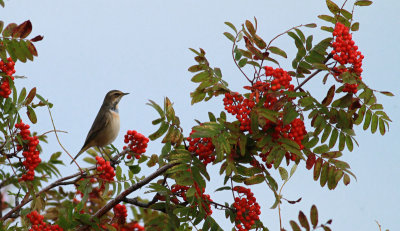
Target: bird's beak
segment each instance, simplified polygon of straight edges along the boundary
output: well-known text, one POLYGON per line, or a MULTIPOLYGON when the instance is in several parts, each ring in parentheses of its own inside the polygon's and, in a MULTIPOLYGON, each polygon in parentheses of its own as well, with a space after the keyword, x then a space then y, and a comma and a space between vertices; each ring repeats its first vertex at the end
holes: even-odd
POLYGON ((123 96, 130 94, 128 93, 123 93, 123 96))

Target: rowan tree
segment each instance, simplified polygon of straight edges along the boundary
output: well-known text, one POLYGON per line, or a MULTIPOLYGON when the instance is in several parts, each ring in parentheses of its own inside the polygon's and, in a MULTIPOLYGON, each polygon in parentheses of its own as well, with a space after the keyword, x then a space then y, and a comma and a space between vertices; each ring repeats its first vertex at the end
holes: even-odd
MULTIPOLYGON (((373 81, 363 74, 363 53, 352 36, 360 27, 355 18, 355 11, 360 6, 370 6, 372 1, 359 0, 339 6, 330 0, 325 0, 331 15, 319 15, 322 25, 318 31, 316 23, 303 24, 290 28, 267 42, 256 33, 263 24, 254 18, 237 27, 229 22, 225 23, 231 31, 223 33, 233 45, 228 52, 238 69, 238 75, 248 81, 242 89, 231 89, 219 68, 211 66, 203 49, 193 49, 195 64, 187 69, 194 75, 191 81, 199 85, 191 94, 192 104, 206 102, 213 98, 225 106, 217 116, 208 111, 209 121, 199 121, 190 129, 183 128, 170 100, 166 96, 162 106, 151 100, 147 103, 158 112, 159 117, 151 122, 159 128, 147 137, 134 129, 126 131, 121 149, 111 145, 102 153, 97 149, 89 149, 89 157, 82 159, 90 165, 71 175, 62 174, 59 170, 62 152, 55 153, 48 159, 42 158, 41 142, 46 142, 48 132, 38 135, 31 126, 37 122, 35 111, 41 108, 50 110, 52 104, 38 93, 36 88, 17 91, 15 85, 24 84, 15 73, 14 63, 32 61, 38 54, 33 43, 43 40, 42 36, 29 38, 32 28, 31 22, 0 24, 0 77, 0 155, 0 187, 1 191, 0 226, 6 230, 223 230, 213 216, 213 211, 222 209, 232 224, 232 230, 269 230, 260 217, 266 206, 252 190, 252 185, 261 184, 275 196, 273 207, 281 217, 280 204, 285 203, 299 203, 283 198, 283 188, 291 178, 300 162, 305 162, 314 180, 324 187, 334 190, 340 182, 347 186, 355 175, 351 172, 349 164, 340 159, 343 155, 358 146, 353 127, 358 126, 375 133, 385 134, 391 121, 375 94, 393 96, 391 92, 375 90, 367 84, 373 81), (292 38, 297 51, 289 69, 282 68, 279 62, 286 62, 288 55, 283 49, 274 45, 276 39, 292 38), (220 179, 220 186, 215 192, 227 194, 226 201, 216 201, 205 191, 210 177, 220 179), (324 98, 315 97, 306 84, 310 81, 319 81, 327 91, 324 98), (149 155, 145 152, 150 139, 160 141, 164 145, 158 154, 149 155), (219 175, 208 175, 209 166, 219 167, 219 175), (144 165, 155 170, 149 175, 144 176, 141 171, 144 165), (147 199, 134 193, 142 187, 146 188, 147 199), (314 41, 313 32, 326 36, 320 41, 314 41), (280 179, 274 179, 272 172, 280 173, 280 179), (21 113, 27 113, 28 121, 22 120, 21 113)), ((319 221, 317 208, 314 204, 308 212, 299 212, 298 218, 291 218, 289 224, 280 223, 281 230, 328 230, 332 220, 319 221)), ((51 132, 57 134, 55 127, 51 132)))

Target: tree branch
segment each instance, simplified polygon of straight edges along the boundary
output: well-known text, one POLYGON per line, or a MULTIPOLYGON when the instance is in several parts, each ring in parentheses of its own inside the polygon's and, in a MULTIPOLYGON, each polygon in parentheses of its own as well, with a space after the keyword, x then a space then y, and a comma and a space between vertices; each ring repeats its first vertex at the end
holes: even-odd
MULTIPOLYGON (((317 70, 309 76, 301 83, 295 88, 294 87, 294 91, 297 91, 299 89, 306 83, 310 80, 316 75, 322 71, 324 71, 320 69, 318 70, 317 70)), ((330 60, 328 59, 330 59, 334 56, 331 54, 329 54, 326 59, 325 58, 324 64, 330 60)))
MULTIPOLYGON (((46 187, 42 189, 42 190, 35 194, 35 198, 40 195, 55 187, 63 185, 67 185, 74 184, 79 180, 87 175, 87 173, 85 172, 79 172, 74 174, 57 180, 46 187), (68 182, 64 182, 64 181, 77 177, 76 179, 68 182)), ((25 205, 34 199, 33 197, 29 197, 31 198, 24 198, 19 205, 16 206, 12 209, 6 214, 2 217, 1 216, 0 221, 5 221, 6 219, 14 217, 14 213, 18 211, 25 205)), ((114 164, 118 163, 118 159, 122 156, 126 154, 127 152, 128 151, 124 150, 110 160, 114 164)), ((88 171, 95 170, 97 166, 93 166, 85 170, 88 171)))
MULTIPOLYGON (((91 219, 92 221, 96 218, 99 218, 105 214, 115 206, 125 199, 129 194, 139 189, 150 182, 157 177, 161 175, 165 172, 170 168, 178 164, 180 164, 176 162, 174 162, 165 165, 158 169, 150 175, 141 181, 131 186, 113 199, 111 200, 94 214, 91 219)), ((88 227, 88 225, 84 225, 77 229, 78 231, 82 230, 86 230, 88 227)))

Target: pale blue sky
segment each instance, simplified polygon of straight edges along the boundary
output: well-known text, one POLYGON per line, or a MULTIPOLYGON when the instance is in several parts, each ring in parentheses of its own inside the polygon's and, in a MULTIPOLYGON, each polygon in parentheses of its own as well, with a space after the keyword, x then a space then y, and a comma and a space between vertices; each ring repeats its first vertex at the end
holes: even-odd
MULTIPOLYGON (((246 83, 234 66, 230 56, 231 43, 221 34, 229 29, 224 25, 224 21, 232 21, 237 27, 247 19, 258 17, 260 36, 267 40, 295 25, 313 22, 324 24, 315 17, 328 11, 323 0, 297 0, 276 1, 268 0, 240 1, 236 0, 204 1, 183 0, 175 1, 121 1, 87 0, 83 1, 27 0, 8 0, 4 9, 0 9, 1 21, 20 23, 29 18, 33 24, 33 35, 42 34, 45 39, 37 44, 39 56, 33 63, 16 64, 17 75, 27 75, 27 80, 17 80, 16 85, 38 88, 38 92, 54 103, 53 114, 57 128, 70 133, 61 135, 61 141, 73 155, 80 149, 106 92, 113 88, 132 93, 120 102, 121 133, 113 145, 122 147, 123 135, 127 129, 135 129, 147 136, 157 129, 150 122, 157 117, 156 111, 145 105, 148 99, 161 103, 165 95, 173 101, 187 135, 194 124, 193 119, 207 120, 207 111, 219 112, 222 108, 222 98, 214 99, 207 103, 190 106, 189 94, 196 86, 190 82, 191 75, 186 69, 194 63, 189 47, 205 49, 211 65, 220 67, 224 76, 233 90, 242 91, 241 87, 246 83)), ((356 8, 355 18, 361 22, 360 31, 354 34, 354 39, 365 56, 363 80, 373 88, 392 91, 397 95, 391 98, 378 95, 378 100, 384 104, 387 112, 394 122, 386 136, 382 136, 357 129, 357 136, 360 146, 351 153, 345 152, 343 159, 349 162, 358 179, 345 188, 341 182, 334 192, 320 186, 312 180, 312 172, 305 170, 304 163, 300 164, 298 171, 286 186, 284 197, 294 200, 302 196, 302 201, 295 205, 282 204, 282 212, 286 229, 290 219, 297 219, 298 210, 303 210, 307 215, 312 204, 316 204, 320 213, 320 222, 333 218, 332 230, 357 230, 378 231, 375 219, 391 231, 400 230, 400 217, 399 154, 396 149, 400 135, 398 98, 400 86, 398 73, 400 48, 398 26, 400 22, 398 11, 400 4, 396 0, 375 1, 371 7, 356 8)), ((262 220, 272 230, 279 230, 278 211, 269 209, 275 200, 272 194, 264 185, 253 188, 262 208, 262 220)), ((289 67, 296 48, 288 36, 284 36, 275 44, 285 49, 290 56, 289 61, 280 60, 284 67, 289 67)), ((52 129, 46 109, 38 109, 39 121, 32 129, 41 133, 52 129)), ((209 186, 208 191, 214 201, 223 202, 227 194, 212 192, 224 180, 216 178, 209 186)), ((51 134, 42 158, 49 157, 53 152, 61 150, 51 134)), ((325 89, 320 88, 320 79, 314 78, 307 87, 312 93, 323 95, 325 89)), ((214 211, 214 218, 227 230, 232 227, 221 212, 214 211)), ((156 141, 150 143, 148 154, 159 153, 161 145, 156 141)), ((304 31, 308 33, 315 32, 314 41, 327 35, 317 29, 304 31)), ((76 171, 74 166, 62 168, 65 175, 76 171)))

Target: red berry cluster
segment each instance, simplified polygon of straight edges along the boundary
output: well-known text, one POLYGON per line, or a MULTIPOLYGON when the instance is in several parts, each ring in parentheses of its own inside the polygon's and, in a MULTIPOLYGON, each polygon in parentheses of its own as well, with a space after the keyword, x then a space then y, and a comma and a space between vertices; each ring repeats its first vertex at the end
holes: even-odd
POLYGON ((206 213, 206 217, 211 215, 212 213, 211 204, 209 203, 213 201, 208 194, 204 194, 205 190, 204 188, 199 189, 201 188, 197 185, 197 183, 194 184, 196 190, 195 197, 203 199, 202 200, 201 205, 204 210, 206 213))
POLYGON ((120 224, 126 224, 127 210, 125 205, 118 204, 116 205, 115 205, 113 209, 114 213, 115 219, 117 219, 117 223, 113 223, 117 225, 120 224))
POLYGON ((22 175, 20 181, 32 181, 34 178, 34 171, 37 166, 41 163, 41 159, 39 157, 40 152, 36 149, 39 143, 38 137, 36 136, 31 136, 30 129, 29 131, 30 126, 28 124, 24 124, 21 119, 20 122, 16 124, 15 123, 15 128, 19 129, 20 130, 18 134, 20 135, 24 143, 23 145, 17 144, 17 149, 18 151, 23 150, 22 155, 23 155, 25 159, 22 163, 26 170, 26 173, 22 175))
MULTIPOLYGON (((305 136, 307 132, 305 128, 304 122, 300 119, 296 117, 291 123, 284 126, 282 121, 283 120, 279 119, 276 125, 268 124, 269 125, 263 128, 266 129, 275 126, 272 135, 273 139, 276 140, 282 137, 290 139, 294 141, 299 145, 301 151, 304 147, 301 143, 305 136)), ((288 161, 290 160, 295 161, 297 157, 294 153, 289 153, 288 151, 285 155, 285 156, 288 161)), ((267 156, 268 156, 270 152, 268 152, 260 154, 260 156, 264 162, 267 160, 267 156)), ((271 168, 273 163, 274 162, 270 163, 266 163, 266 168, 271 168)))
MULTIPOLYGON (((342 24, 343 23, 338 22, 335 27, 333 34, 335 40, 332 44, 333 49, 331 53, 333 55, 333 59, 340 63, 343 66, 347 64, 351 64, 351 68, 341 67, 340 68, 334 67, 334 73, 335 77, 338 77, 345 72, 355 73, 361 81, 362 65, 362 61, 364 57, 358 49, 358 47, 352 39, 352 35, 349 31, 349 28, 342 24)), ((357 91, 358 84, 345 84, 344 92, 356 93, 357 91)))
MULTIPOLYGON (((183 198, 184 201, 187 201, 186 195, 186 191, 191 187, 187 186, 186 186, 175 184, 171 187, 171 192, 175 195, 183 198)), ((179 202, 176 200, 172 202, 177 203, 179 202)))
MULTIPOLYGON (((15 77, 11 76, 15 73, 14 65, 15 67, 15 62, 9 56, 6 63, 2 60, 0 62, 0 69, 2 73, 4 73, 10 77, 13 81, 15 77)), ((8 98, 8 97, 11 93, 10 85, 9 84, 9 80, 7 77, 3 77, 0 82, 0 96, 4 98, 8 98)))
POLYGON ((281 89, 281 88, 285 89, 292 90, 294 89, 294 85, 290 84, 290 82, 292 79, 292 78, 287 72, 280 68, 278 68, 274 69, 274 68, 267 66, 264 67, 265 71, 265 74, 267 77, 270 76, 274 78, 275 79, 271 80, 271 85, 270 89, 273 91, 276 91, 281 89))
MULTIPOLYGON (((121 225, 119 225, 115 223, 112 224, 113 227, 119 231, 145 231, 145 228, 135 221, 127 224, 121 225)), ((102 225, 102 227, 104 230, 108 230, 105 225, 102 225)))
POLYGON ((250 189, 245 188, 240 186, 235 186, 233 190, 239 194, 239 197, 235 197, 235 201, 232 206, 236 209, 236 229, 239 231, 246 231, 251 229, 252 225, 254 225, 255 221, 259 220, 259 216, 261 213, 259 204, 256 201, 256 199, 250 189), (240 194, 243 194, 247 197, 241 197, 240 194))
POLYGON ((279 108, 273 108, 278 99, 279 95, 275 94, 279 89, 281 94, 285 90, 294 91, 294 85, 290 84, 292 78, 287 72, 280 68, 273 69, 272 67, 264 66, 266 79, 265 81, 259 81, 255 82, 252 86, 247 86, 243 88, 247 89, 252 91, 248 98, 244 98, 243 96, 236 92, 225 93, 225 96, 223 100, 226 111, 236 116, 240 123, 240 127, 241 131, 249 131, 251 134, 250 121, 250 113, 253 108, 255 104, 259 102, 260 97, 266 97, 264 104, 265 108, 274 110, 276 111, 281 109, 279 108))
POLYGON ((232 92, 228 93, 225 93, 225 96, 223 100, 225 108, 225 110, 233 115, 236 115, 236 117, 240 122, 240 129, 243 131, 250 131, 250 113, 255 104, 255 102, 249 99, 243 97, 243 96, 236 92, 232 92))
POLYGON ((100 178, 106 181, 114 181, 115 171, 114 173, 114 168, 111 166, 110 161, 105 161, 102 157, 96 156, 97 165, 97 171, 100 173, 99 178, 100 178))
MULTIPOLYGON (((212 142, 212 139, 203 137, 204 138, 194 138, 188 137, 187 140, 189 143, 188 151, 192 152, 199 156, 199 160, 206 166, 215 160, 215 155, 213 155, 214 151, 215 151, 215 147, 212 142)), ((190 135, 194 133, 193 129, 190 135)))
MULTIPOLYGON (((208 194, 204 194, 205 190, 204 188, 200 188, 196 182, 194 186, 196 190, 195 195, 196 198, 201 198, 202 200, 202 207, 205 211, 206 212, 206 216, 210 216, 212 213, 210 201, 211 202, 213 201, 208 194)), ((181 197, 185 201, 187 201, 186 192, 191 187, 174 184, 171 188, 171 192, 175 195, 181 197)), ((170 200, 176 204, 180 203, 179 202, 176 198, 174 198, 170 200)))
POLYGON ((31 229, 28 230, 31 231, 63 231, 63 229, 56 224, 57 225, 54 225, 48 224, 43 221, 44 217, 45 216, 40 215, 36 210, 28 214, 27 215, 28 220, 29 218, 31 225, 32 223, 31 229))
MULTIPOLYGON (((134 130, 128 130, 126 135, 124 137, 124 143, 128 144, 128 145, 123 147, 124 150, 128 148, 134 153, 135 153, 135 158, 138 159, 140 158, 141 154, 145 153, 146 152, 147 144, 149 141, 149 139, 140 133, 134 130)), ((129 153, 126 158, 131 159, 132 156, 129 153)))

